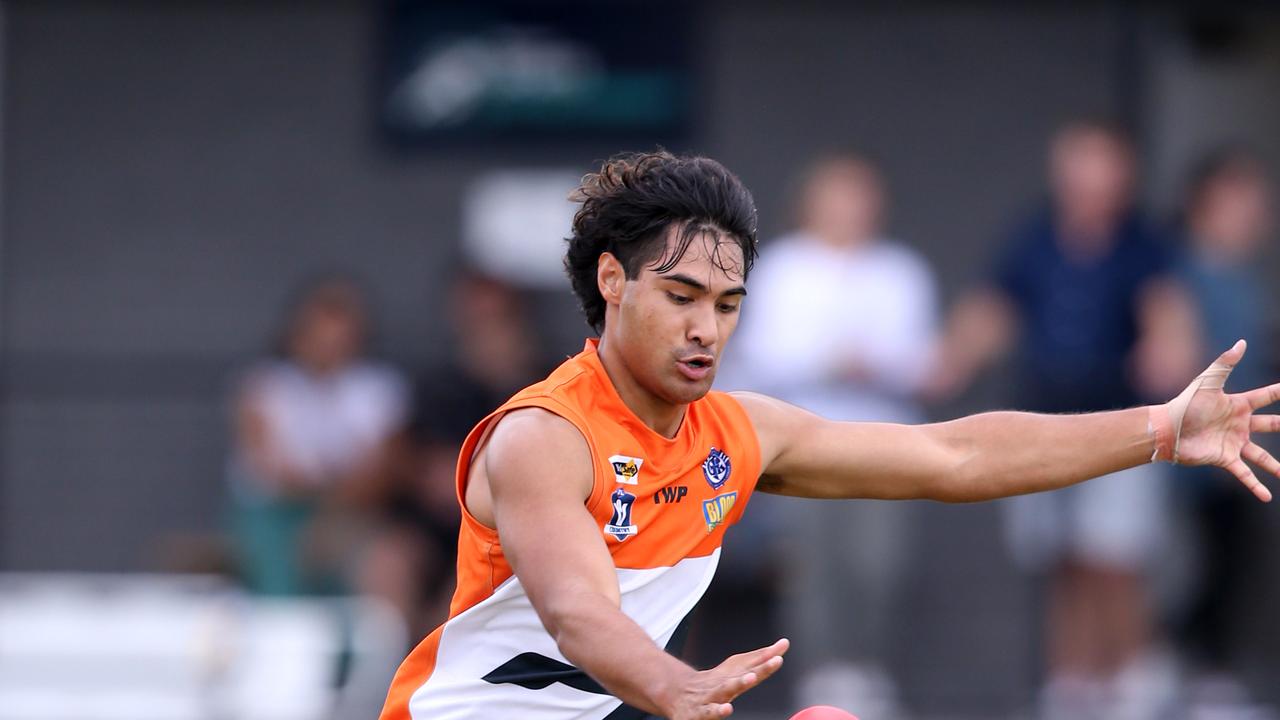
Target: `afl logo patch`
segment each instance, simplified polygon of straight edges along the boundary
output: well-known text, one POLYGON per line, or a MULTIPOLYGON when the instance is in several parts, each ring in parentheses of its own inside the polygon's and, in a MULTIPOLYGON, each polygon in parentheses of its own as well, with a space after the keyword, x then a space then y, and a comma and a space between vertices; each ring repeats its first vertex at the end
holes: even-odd
POLYGON ((608 458, 617 482, 621 484, 635 485, 638 484, 638 475, 644 459, 620 455, 615 455, 608 458))
POLYGON ((632 521, 632 509, 636 496, 622 488, 617 488, 611 496, 613 514, 609 523, 604 526, 604 532, 615 537, 620 542, 637 533, 638 529, 632 521))
POLYGON ((708 456, 702 466, 705 478, 711 487, 717 490, 722 487, 729 478, 732 468, 729 456, 721 450, 712 447, 708 456))

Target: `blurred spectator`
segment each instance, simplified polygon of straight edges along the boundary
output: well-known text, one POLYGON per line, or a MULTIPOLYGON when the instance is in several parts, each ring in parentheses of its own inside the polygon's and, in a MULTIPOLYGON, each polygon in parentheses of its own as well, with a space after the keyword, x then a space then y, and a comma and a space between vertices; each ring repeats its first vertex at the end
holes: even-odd
POLYGON ((417 382, 413 423, 417 433, 440 437, 456 437, 460 442, 480 420, 539 374, 540 351, 518 290, 498 279, 471 271, 463 271, 452 289, 449 300, 449 318, 453 337, 452 352, 444 364, 421 378, 417 382))
MULTIPOLYGON (((1064 127, 1053 137, 1049 151, 1050 203, 1017 231, 987 285, 960 301, 952 316, 931 390, 945 395, 966 386, 976 373, 1011 349, 1020 329, 1016 384, 1018 405, 1032 411, 1063 413, 1132 406, 1145 397, 1167 400, 1197 372, 1193 321, 1188 298, 1168 276, 1171 252, 1133 209, 1134 157, 1126 134, 1107 123, 1080 120, 1064 127)), ((1159 467, 1147 465, 1052 493, 1016 498, 1006 503, 1010 548, 1017 559, 1047 574, 1047 682, 1040 700, 1046 718, 1154 717, 1172 690, 1171 668, 1153 648, 1153 621, 1145 571, 1158 547, 1165 518, 1159 467)))
MULTIPOLYGON (((1258 259, 1274 228, 1270 178, 1259 160, 1244 150, 1231 148, 1215 152, 1202 161, 1192 177, 1185 205, 1185 252, 1177 266, 1179 276, 1191 293, 1200 316, 1202 333, 1201 361, 1206 365, 1225 347, 1244 337, 1249 341, 1248 353, 1230 376, 1228 390, 1260 386, 1270 381, 1276 357, 1268 335, 1274 298, 1268 287, 1258 259)), ((1199 575, 1180 629, 1195 671, 1189 702, 1197 712, 1216 712, 1215 717, 1241 717, 1250 699, 1231 668, 1230 644, 1239 629, 1231 620, 1259 559, 1254 552, 1264 546, 1252 497, 1218 475, 1182 467, 1175 489, 1196 526, 1200 548, 1199 575), (1229 706, 1237 709, 1236 715, 1224 714, 1229 706)))
POLYGON ((357 591, 386 597, 404 612, 411 608, 413 595, 408 586, 415 574, 415 547, 379 522, 378 504, 387 491, 389 442, 405 417, 406 388, 396 371, 363 358, 368 324, 363 296, 354 284, 344 279, 329 279, 306 288, 287 319, 279 357, 261 362, 242 379, 235 402, 236 444, 230 464, 236 540, 243 578, 253 590, 268 594, 296 594, 357 591))
MULTIPOLYGON (((923 258, 910 247, 884 237, 885 191, 879 170, 866 157, 835 154, 818 160, 807 172, 798 199, 800 229, 766 246, 750 283, 751 297, 736 342, 736 367, 730 382, 780 397, 831 419, 918 423, 923 417, 913 398, 923 380, 936 331, 936 284, 923 258)), ((908 522, 913 506, 903 503, 815 503, 759 498, 745 520, 749 527, 769 520, 769 511, 778 513, 784 545, 783 631, 796 641, 787 662, 799 668, 798 702, 858 708, 870 717, 887 718, 897 713, 897 689, 885 666, 893 610, 910 539, 908 522)))
POLYGON ((460 510, 455 492, 455 470, 461 445, 473 427, 514 393, 541 376, 538 348, 517 290, 496 279, 473 273, 463 273, 452 290, 449 302, 453 352, 443 365, 423 374, 416 383, 411 414, 401 448, 399 481, 391 496, 391 514, 401 526, 413 533, 424 552, 418 586, 425 603, 422 616, 415 619, 414 629, 427 631, 444 620, 452 593, 460 510))

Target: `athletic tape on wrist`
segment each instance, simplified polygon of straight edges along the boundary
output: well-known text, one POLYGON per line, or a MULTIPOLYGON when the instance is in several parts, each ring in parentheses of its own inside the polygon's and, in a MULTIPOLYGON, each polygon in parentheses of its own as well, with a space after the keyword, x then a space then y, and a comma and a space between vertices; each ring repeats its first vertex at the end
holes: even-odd
POLYGON ((1194 395, 1201 389, 1222 389, 1232 369, 1230 365, 1218 360, 1213 363, 1187 386, 1179 395, 1163 405, 1149 407, 1148 431, 1153 437, 1155 445, 1151 461, 1166 461, 1177 464, 1181 431, 1185 415, 1194 395))
POLYGON ((1148 434, 1152 436, 1154 441, 1154 447, 1151 462, 1163 461, 1176 462, 1176 437, 1169 411, 1166 405, 1149 406, 1148 434))

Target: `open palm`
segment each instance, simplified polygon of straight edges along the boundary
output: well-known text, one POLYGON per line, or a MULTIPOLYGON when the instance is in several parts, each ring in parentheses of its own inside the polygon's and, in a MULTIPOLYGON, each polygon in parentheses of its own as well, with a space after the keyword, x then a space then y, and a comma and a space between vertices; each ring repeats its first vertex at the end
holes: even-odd
POLYGON ((1280 383, 1235 394, 1226 394, 1223 389, 1227 376, 1243 356, 1245 349, 1243 340, 1224 353, 1177 398, 1170 405, 1183 401, 1186 410, 1176 434, 1175 462, 1188 465, 1213 465, 1222 467, 1233 474, 1261 500, 1270 501, 1271 493, 1257 478, 1245 461, 1252 462, 1272 474, 1280 477, 1280 462, 1251 439, 1251 432, 1272 432, 1280 430, 1280 415, 1255 415, 1254 411, 1280 400, 1280 383))

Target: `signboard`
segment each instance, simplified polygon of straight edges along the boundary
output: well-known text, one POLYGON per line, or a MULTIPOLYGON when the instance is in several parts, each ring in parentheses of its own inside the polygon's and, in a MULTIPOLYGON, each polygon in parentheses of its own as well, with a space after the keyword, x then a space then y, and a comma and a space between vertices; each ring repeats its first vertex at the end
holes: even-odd
POLYGON ((687 130, 694 91, 687 44, 691 19, 687 5, 665 2, 393 2, 387 9, 379 115, 382 126, 395 138, 404 141, 576 138, 678 142, 687 130))

